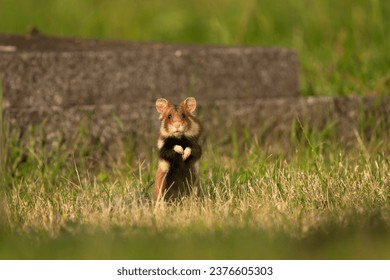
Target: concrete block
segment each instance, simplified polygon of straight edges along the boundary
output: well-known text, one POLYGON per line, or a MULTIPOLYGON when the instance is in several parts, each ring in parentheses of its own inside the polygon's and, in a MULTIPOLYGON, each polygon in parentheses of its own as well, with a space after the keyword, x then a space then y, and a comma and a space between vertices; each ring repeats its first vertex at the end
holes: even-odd
POLYGON ((109 150, 115 149, 121 138, 125 141, 136 141, 137 153, 141 158, 156 145, 159 122, 154 103, 157 97, 166 97, 175 103, 187 96, 195 96, 199 103, 199 117, 204 125, 204 139, 213 139, 213 145, 222 145, 229 142, 233 129, 239 129, 239 142, 244 129, 265 142, 284 144, 289 142, 293 123, 298 121, 311 128, 320 130, 330 123, 334 124, 335 133, 340 140, 347 142, 357 138, 356 132, 371 136, 377 127, 390 134, 390 99, 366 97, 298 97, 298 64, 295 52, 287 49, 274 49, 179 45, 109 41, 67 39, 0 35, 0 78, 3 82, 4 96, 3 109, 7 119, 15 130, 20 131, 21 140, 29 127, 38 126, 42 128, 43 141, 53 146, 71 143, 81 126, 88 131, 91 143, 98 143, 109 150))
MULTIPOLYGON (((247 133, 265 143, 274 144, 284 147, 288 147, 292 132, 302 134, 301 124, 311 130, 321 131, 328 125, 332 125, 334 134, 341 143, 351 143, 356 141, 359 134, 367 139, 378 130, 388 135, 383 139, 390 139, 390 98, 354 97, 311 97, 259 99, 252 102, 246 101, 231 102, 226 100, 218 100, 212 103, 200 101, 198 115, 204 126, 203 141, 210 141, 215 147, 229 145, 232 131, 236 131, 239 142, 244 140, 243 134, 247 133), (294 121, 296 131, 292 131, 294 121)), ((140 156, 155 148, 159 129, 158 115, 153 102, 147 105, 131 104, 109 105, 86 105, 69 107, 65 110, 56 108, 14 108, 5 111, 6 117, 10 122, 12 127, 19 131, 26 132, 26 127, 37 126, 42 126, 44 141, 48 143, 67 142, 75 137, 81 126, 88 132, 91 142, 100 143, 102 147, 115 147, 119 138, 125 141, 136 141, 137 151, 140 156)))
POLYGON ((66 39, 37 36, 28 37, 7 35, 0 35, 0 78, 3 82, 5 108, 29 107, 59 107, 66 108, 79 105, 137 104, 142 105, 150 104, 158 97, 165 97, 177 101, 187 96, 195 96, 199 99, 211 102, 219 99, 251 101, 260 98, 294 97, 298 95, 298 59, 294 50, 278 48, 202 46, 89 40, 66 39))

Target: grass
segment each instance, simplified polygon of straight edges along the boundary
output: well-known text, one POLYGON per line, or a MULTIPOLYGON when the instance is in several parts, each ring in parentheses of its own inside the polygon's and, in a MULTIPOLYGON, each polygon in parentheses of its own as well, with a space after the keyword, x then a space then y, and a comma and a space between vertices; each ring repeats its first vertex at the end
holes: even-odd
POLYGON ((35 26, 45 34, 60 36, 92 37, 97 38, 207 44, 216 44, 258 46, 277 46, 297 49, 301 66, 301 95, 345 95, 354 94, 375 96, 389 93, 390 79, 388 68, 390 61, 390 26, 387 19, 390 15, 390 2, 385 0, 322 0, 313 2, 309 0, 294 0, 276 1, 254 0, 182 1, 178 0, 168 1, 156 0, 152 1, 102 0, 79 1, 75 0, 50 0, 46 1, 0 0, 0 7, 7 7, 0 10, 0 32, 13 33, 26 33, 29 27, 35 26))
MULTIPOLYGON (((304 137, 292 136, 290 140, 291 149, 286 153, 278 152, 249 134, 243 142, 239 132, 233 133, 225 147, 214 147, 211 142, 205 141, 201 170, 201 185, 204 192, 204 198, 189 197, 178 204, 151 204, 149 191, 153 181, 156 163, 153 149, 142 161, 131 155, 120 161, 109 159, 95 163, 92 169, 87 160, 100 148, 89 145, 85 139, 90 139, 81 129, 72 149, 64 145, 57 147, 57 152, 51 151, 39 141, 39 128, 30 129, 31 140, 23 142, 16 139, 11 129, 4 130, 1 148, 2 175, 0 219, 0 258, 23 259, 205 259, 256 259, 261 258, 284 259, 388 259, 390 250, 390 180, 389 141, 368 141, 362 135, 359 144, 345 147, 336 141, 328 126, 325 131, 306 130, 301 124, 304 137)), ((123 144, 118 152, 119 156, 132 151, 123 144)))
MULTIPOLYGON (((293 123, 287 151, 278 148, 279 142, 265 143, 257 140, 260 136, 234 129, 228 133, 217 131, 205 141, 201 170, 201 184, 205 194, 203 200, 189 198, 177 205, 152 205, 148 193, 153 183, 156 164, 155 150, 147 146, 145 158, 139 159, 137 143, 143 143, 141 138, 132 143, 118 140, 115 154, 107 154, 98 143, 91 146, 87 129, 81 125, 78 133, 66 145, 60 141, 50 148, 42 140, 42 127, 32 127, 20 137, 0 115, 0 259, 25 259, 236 259, 390 259, 390 146, 386 126, 376 125, 374 120, 361 118, 354 145, 345 146, 339 142, 331 123, 319 132, 297 122, 293 123)), ((290 47, 297 50, 301 66, 301 95, 387 95, 390 84, 389 66, 390 62, 390 25, 386 19, 390 16, 390 2, 377 0, 262 1, 158 1, 56 0, 40 1, 0 0, 0 28, 0 32, 25 33, 30 26, 36 26, 45 34, 52 35, 186 43, 290 47)))

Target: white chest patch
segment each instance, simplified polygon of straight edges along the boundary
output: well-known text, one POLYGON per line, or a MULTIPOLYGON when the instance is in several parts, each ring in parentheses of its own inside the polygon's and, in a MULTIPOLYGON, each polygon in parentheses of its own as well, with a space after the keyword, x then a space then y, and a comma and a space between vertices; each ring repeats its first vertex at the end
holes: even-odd
POLYGON ((168 172, 170 168, 170 166, 169 162, 168 162, 164 160, 160 159, 158 163, 158 168, 162 171, 164 172, 168 172))
POLYGON ((157 142, 157 147, 159 150, 163 147, 164 143, 164 142, 160 137, 157 142))

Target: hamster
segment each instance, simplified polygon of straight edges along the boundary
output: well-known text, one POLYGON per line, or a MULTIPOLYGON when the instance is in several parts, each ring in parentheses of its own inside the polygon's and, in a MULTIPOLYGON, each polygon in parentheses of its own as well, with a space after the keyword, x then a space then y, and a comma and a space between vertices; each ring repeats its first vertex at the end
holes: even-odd
POLYGON ((161 199, 169 201, 179 199, 192 193, 197 193, 197 188, 199 172, 199 161, 201 157, 202 151, 201 147, 198 142, 202 129, 200 121, 193 115, 197 105, 195 98, 189 97, 178 105, 173 104, 164 98, 160 98, 156 100, 156 109, 160 116, 159 118, 161 122, 160 133, 157 144, 158 150, 158 165, 155 183, 152 195, 154 201, 161 199))

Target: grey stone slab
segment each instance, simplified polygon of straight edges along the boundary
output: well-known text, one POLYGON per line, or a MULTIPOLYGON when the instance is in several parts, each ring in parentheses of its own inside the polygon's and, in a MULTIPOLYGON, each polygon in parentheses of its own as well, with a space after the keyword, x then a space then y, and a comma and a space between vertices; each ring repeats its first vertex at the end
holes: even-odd
POLYGON ((203 46, 55 38, 35 36, 0 35, 0 77, 2 81, 4 94, 3 107, 5 115, 12 128, 20 132, 22 138, 27 135, 27 128, 41 127, 44 141, 54 146, 69 141, 83 127, 91 135, 88 141, 98 142, 107 147, 116 147, 118 139, 128 139, 139 142, 137 148, 148 150, 155 146, 159 123, 154 104, 156 97, 164 97, 176 102, 187 96, 195 96, 199 103, 199 116, 205 128, 203 139, 213 141, 212 145, 223 145, 228 142, 233 130, 239 128, 241 134, 245 129, 253 136, 269 142, 287 143, 291 135, 292 123, 300 123, 314 129, 322 129, 331 123, 341 142, 356 139, 356 133, 372 134, 376 127, 390 131, 390 98, 353 97, 298 97, 298 60, 295 52, 289 49, 267 48, 249 48, 214 46, 203 46))
POLYGON ((253 100, 257 98, 286 97, 298 96, 298 63, 296 53, 291 49, 226 47, 218 46, 189 46, 185 45, 133 43, 90 40, 77 40, 41 37, 34 37, 0 36, 0 70, 0 76, 4 90, 4 107, 19 107, 52 106, 68 107, 77 105, 138 103, 147 104, 159 97, 165 97, 176 101, 190 95, 209 100, 240 98, 246 100, 253 100))
MULTIPOLYGON (((240 141, 244 138, 242 133, 245 131, 263 141, 280 145, 288 145, 292 132, 302 134, 302 129, 300 125, 305 126, 310 130, 320 131, 328 125, 332 126, 336 137, 342 144, 357 140, 357 133, 363 133, 362 137, 370 137, 378 128, 390 138, 390 98, 355 97, 321 97, 265 99, 259 99, 252 102, 236 100, 232 102, 220 100, 211 103, 200 100, 198 116, 204 127, 203 141, 210 141, 216 146, 229 143, 232 131, 236 130, 240 141), (296 124, 294 129, 293 122, 296 124)), ((60 140, 65 142, 73 138, 82 125, 90 135, 91 139, 108 146, 115 145, 118 139, 125 139, 137 141, 141 150, 149 150, 155 146, 158 134, 159 120, 153 103, 146 105, 132 104, 110 105, 96 105, 74 106, 65 110, 59 107, 53 108, 44 107, 38 108, 13 108, 5 111, 7 118, 10 122, 12 127, 17 128, 21 131, 26 131, 26 127, 43 125, 44 135, 47 143, 60 140)))
POLYGON ((327 126, 332 126, 336 137, 340 140, 340 143, 345 143, 356 140, 357 134, 361 133, 365 134, 364 137, 370 137, 374 130, 378 129, 390 136, 390 97, 369 97, 349 96, 347 97, 316 97, 284 98, 264 100, 257 100, 253 102, 242 102, 232 103, 222 100, 217 103, 217 108, 224 108, 224 110, 229 116, 227 124, 232 122, 231 127, 239 125, 255 132, 264 139, 269 139, 274 142, 288 142, 291 132, 293 122, 295 122, 297 131, 302 131, 302 126, 306 126, 311 131, 315 130, 320 131, 327 126))

